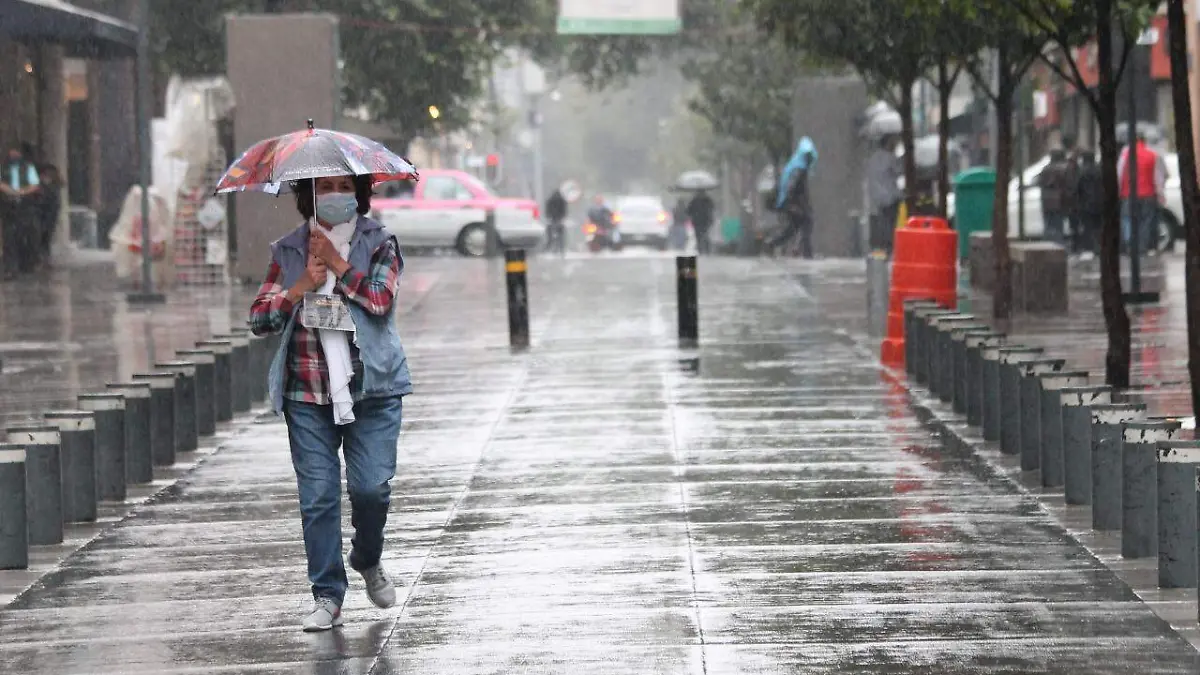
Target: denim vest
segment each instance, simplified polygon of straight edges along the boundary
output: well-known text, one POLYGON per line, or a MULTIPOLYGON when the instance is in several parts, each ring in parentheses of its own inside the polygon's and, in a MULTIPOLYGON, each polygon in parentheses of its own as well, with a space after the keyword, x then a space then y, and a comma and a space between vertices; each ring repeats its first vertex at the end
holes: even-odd
MULTIPOLYGON (((406 395, 413 391, 405 353, 396 329, 395 306, 384 316, 374 316, 352 301, 347 301, 356 330, 354 340, 359 350, 363 368, 362 394, 364 398, 406 395)), ((281 267, 283 288, 291 288, 305 272, 308 255, 309 228, 307 223, 272 244, 272 259, 281 267)), ((392 237, 374 220, 359 215, 351 244, 348 261, 353 269, 364 272, 368 270, 373 254, 392 237)), ((283 393, 287 375, 287 357, 301 304, 296 304, 281 336, 280 345, 273 359, 268 376, 270 397, 276 414, 282 413, 284 402, 283 393)), ((403 260, 397 247, 400 269, 403 270, 403 260)))

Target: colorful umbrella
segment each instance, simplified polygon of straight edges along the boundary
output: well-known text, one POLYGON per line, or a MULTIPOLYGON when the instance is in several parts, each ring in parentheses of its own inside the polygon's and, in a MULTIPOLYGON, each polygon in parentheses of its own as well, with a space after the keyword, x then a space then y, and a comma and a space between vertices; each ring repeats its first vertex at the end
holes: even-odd
POLYGON ((314 128, 310 118, 307 129, 261 141, 248 149, 222 176, 215 189, 216 194, 245 191, 259 191, 276 194, 290 190, 290 181, 331 176, 354 175, 371 175, 375 183, 398 180, 415 180, 419 175, 413 165, 378 142, 350 133, 314 128))

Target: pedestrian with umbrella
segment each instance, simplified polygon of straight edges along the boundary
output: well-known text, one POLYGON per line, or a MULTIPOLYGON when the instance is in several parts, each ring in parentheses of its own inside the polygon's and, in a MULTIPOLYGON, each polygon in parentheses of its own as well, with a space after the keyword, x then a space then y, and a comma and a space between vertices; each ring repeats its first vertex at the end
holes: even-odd
POLYGON ((363 578, 369 600, 383 609, 396 603, 396 590, 381 562, 390 498, 390 481, 395 475, 403 399, 412 389, 405 353, 396 329, 395 308, 403 262, 397 241, 368 215, 374 184, 387 181, 417 179, 413 166, 378 143, 355 135, 314 128, 310 119, 308 129, 263 141, 248 149, 218 182, 217 193, 254 190, 276 193, 291 190, 302 224, 271 245, 271 262, 250 312, 250 327, 256 335, 281 334, 280 345, 270 367, 269 386, 273 410, 285 418, 297 481, 309 580, 315 603, 301 624, 306 632, 327 630, 343 624, 341 608, 349 585, 342 556, 340 448, 344 456, 354 532, 348 562, 363 578))
POLYGON ((704 170, 695 170, 682 173, 676 183, 676 190, 695 193, 686 205, 686 213, 695 234, 698 254, 707 255, 711 252, 710 231, 715 219, 715 203, 707 192, 718 187, 719 183, 713 175, 704 170))

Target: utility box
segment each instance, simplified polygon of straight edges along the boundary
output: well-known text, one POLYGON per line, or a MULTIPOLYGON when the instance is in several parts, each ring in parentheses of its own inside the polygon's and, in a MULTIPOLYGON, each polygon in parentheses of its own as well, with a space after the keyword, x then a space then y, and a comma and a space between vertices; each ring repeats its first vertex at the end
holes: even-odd
MULTIPOLYGON (((270 15, 231 15, 226 18, 227 69, 236 104, 234 129, 235 149, 238 155, 260 140, 305 128, 310 117, 319 128, 333 128, 340 115, 341 86, 338 65, 340 54, 337 17, 331 14, 306 13, 270 15)), ((265 193, 247 192, 235 194, 238 225, 236 237, 236 260, 232 268, 234 279, 256 284, 266 272, 272 243, 302 222, 290 193, 277 197, 265 193)))

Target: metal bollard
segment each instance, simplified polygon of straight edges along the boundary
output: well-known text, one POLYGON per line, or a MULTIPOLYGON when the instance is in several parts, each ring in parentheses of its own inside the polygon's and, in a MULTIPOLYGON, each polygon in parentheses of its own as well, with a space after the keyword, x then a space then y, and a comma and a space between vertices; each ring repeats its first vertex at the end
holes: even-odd
POLYGON ((26 478, 26 451, 24 445, 8 443, 0 445, 0 570, 27 569, 29 562, 29 547, 26 478))
POLYGON ((1122 558, 1141 558, 1158 556, 1157 537, 1158 533, 1157 514, 1157 483, 1156 452, 1158 443, 1171 440, 1181 424, 1178 420, 1149 419, 1142 421, 1129 421, 1123 426, 1122 499, 1122 558))
POLYGON ((991 333, 971 333, 967 335, 964 341, 966 355, 965 368, 967 382, 966 399, 966 416, 969 425, 979 427, 983 425, 984 397, 984 365, 983 352, 989 348, 998 348, 1005 343, 1005 334, 993 332, 991 333))
POLYGON ((1200 467, 1200 441, 1162 442, 1157 446, 1157 501, 1158 585, 1162 588, 1196 588, 1200 570, 1197 566, 1197 515, 1196 482, 1197 471, 1200 467))
POLYGON ((1020 363, 1038 360, 1044 351, 1040 348, 1012 346, 1000 348, 999 383, 999 439, 1001 452, 1005 454, 1016 455, 1020 452, 1020 387, 1021 376, 1020 363))
POLYGON ((937 308, 936 302, 930 299, 920 298, 911 298, 903 301, 904 311, 903 317, 904 321, 904 346, 905 370, 910 379, 915 378, 916 370, 915 330, 914 325, 917 320, 917 308, 937 308))
POLYGON ((984 441, 999 441, 1002 411, 1001 397, 1001 366, 1002 350, 1010 345, 1004 344, 983 347, 980 352, 981 358, 981 379, 982 395, 981 428, 984 441))
POLYGON ((1016 440, 1021 461, 1020 466, 1023 471, 1034 471, 1040 468, 1042 439, 1041 406, 1041 391, 1038 380, 1041 375, 1059 372, 1065 363, 1064 359, 1048 359, 1042 358, 1017 364, 1020 376, 1018 382, 1018 426, 1016 440))
POLYGON ((977 323, 973 315, 964 314, 956 316, 939 319, 937 323, 937 339, 940 368, 940 380, 938 384, 938 397, 942 402, 949 403, 953 400, 954 382, 958 375, 955 370, 956 366, 954 355, 953 331, 962 327, 971 327, 977 329, 987 329, 986 325, 977 323))
POLYGON ((972 314, 938 315, 932 318, 930 324, 932 329, 931 334, 933 349, 933 374, 930 391, 940 400, 949 402, 954 378, 949 335, 950 331, 954 326, 975 323, 975 318, 972 314))
POLYGON ((868 326, 868 335, 872 337, 884 337, 887 332, 889 308, 890 304, 889 295, 890 262, 886 253, 882 251, 873 251, 866 258, 868 326))
POLYGON ((698 269, 696 256, 676 256, 677 285, 677 310, 679 343, 681 347, 690 348, 698 345, 698 269))
POLYGON ((215 352, 210 349, 179 350, 176 354, 181 361, 195 363, 196 428, 199 436, 210 436, 216 433, 217 407, 216 396, 215 352))
POLYGON ((196 379, 196 364, 191 362, 176 361, 155 363, 156 371, 171 373, 176 376, 174 405, 175 413, 175 449, 177 454, 192 452, 198 449, 198 421, 196 379))
POLYGON ((127 495, 126 480, 125 398, 120 394, 109 393, 81 394, 78 401, 80 409, 91 413, 95 424, 94 439, 96 471, 96 494, 99 501, 124 501, 127 495))
POLYGON ((129 382, 127 383, 110 383, 106 386, 111 392, 121 395, 124 401, 125 473, 125 482, 129 485, 147 484, 153 481, 153 447, 151 439, 151 385, 146 382, 129 382))
POLYGON ((233 342, 229 340, 210 340, 197 342, 197 348, 211 350, 214 354, 214 379, 215 387, 214 398, 217 422, 227 422, 233 419, 233 405, 232 364, 233 342))
POLYGON ((1088 373, 1084 371, 1060 371, 1036 375, 1036 381, 1033 386, 1039 397, 1039 410, 1038 415, 1040 435, 1037 448, 1039 452, 1038 462, 1042 485, 1046 487, 1062 487, 1064 482, 1064 445, 1063 412, 1060 391, 1066 387, 1085 386, 1088 382, 1088 373))
POLYGON ((1064 387, 1058 391, 1062 408, 1063 450, 1063 482, 1066 503, 1070 505, 1090 505, 1092 501, 1092 417, 1091 412, 1092 406, 1111 403, 1111 388, 1106 386, 1088 386, 1084 387, 1064 387))
POLYGON ((150 442, 152 453, 153 465, 157 467, 172 466, 176 460, 176 444, 175 397, 176 375, 172 373, 144 373, 133 375, 134 382, 149 383, 151 387, 150 410, 150 442))
POLYGON ((8 439, 11 444, 23 446, 26 452, 26 484, 27 533, 30 546, 60 545, 64 539, 63 490, 59 432, 56 427, 39 424, 14 426, 7 429, 8 439))
POLYGON ((227 335, 217 336, 218 339, 231 341, 233 347, 230 357, 231 376, 230 385, 232 407, 233 413, 242 413, 249 412, 251 408, 250 393, 250 335, 248 331, 234 329, 227 335))
POLYGON ((1099 404, 1091 407, 1092 467, 1092 526, 1094 530, 1119 530, 1122 526, 1123 470, 1123 425, 1129 422, 1142 419, 1145 415, 1146 406, 1142 404, 1119 403, 1115 404, 1099 404))
POLYGON ((58 428, 63 487, 62 494, 64 523, 94 522, 98 515, 98 504, 96 484, 95 437, 95 423, 91 412, 69 410, 48 412, 43 416, 47 423, 58 428))
POLYGON ((267 373, 270 358, 267 337, 250 335, 250 346, 249 394, 252 407, 265 401, 267 397, 267 373))
POLYGON ((921 337, 921 361, 919 366, 924 377, 923 384, 932 394, 932 387, 934 386, 935 370, 937 359, 935 336, 936 330, 933 321, 938 317, 958 314, 957 310, 945 309, 936 309, 924 313, 917 327, 918 333, 921 337))
MULTIPOLYGON (((529 303, 527 273, 528 268, 525 251, 521 249, 507 249, 505 253, 505 261, 507 304, 510 344, 513 349, 526 349, 530 346, 529 303)), ((683 325, 681 321, 680 328, 682 340, 683 325)))
POLYGON ((917 319, 914 323, 914 336, 917 342, 917 365, 916 376, 917 382, 929 389, 932 385, 935 351, 933 343, 933 330, 931 322, 935 316, 958 314, 955 310, 934 307, 917 309, 917 319))
POLYGON ((949 333, 951 368, 954 375, 951 383, 950 400, 952 411, 958 414, 965 414, 968 383, 966 338, 971 335, 988 335, 993 332, 989 327, 983 324, 954 324, 949 333))

